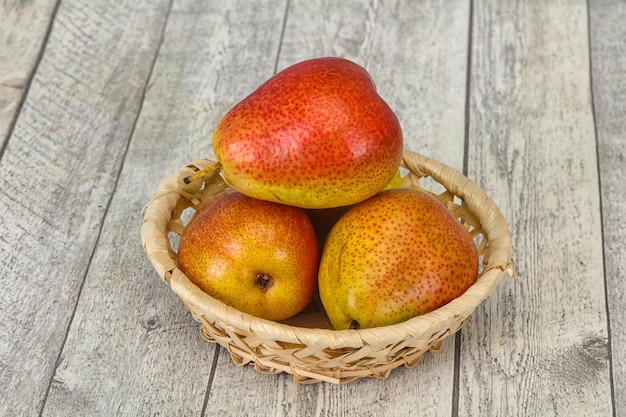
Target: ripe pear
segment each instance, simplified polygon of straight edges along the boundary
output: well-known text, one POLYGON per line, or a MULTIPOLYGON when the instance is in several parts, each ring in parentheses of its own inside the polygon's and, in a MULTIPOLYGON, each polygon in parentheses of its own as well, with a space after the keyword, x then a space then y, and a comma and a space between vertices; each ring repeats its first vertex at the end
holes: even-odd
POLYGON ((243 312, 269 320, 282 320, 295 315, 304 309, 316 294, 319 253, 315 232, 303 209, 255 199, 231 190, 200 209, 192 218, 182 233, 178 253, 178 265, 182 272, 201 289, 213 297, 243 312))
POLYGON ((230 186, 244 194, 260 199, 306 208, 324 208, 346 206, 365 200, 380 191, 392 178, 398 169, 402 154, 403 142, 401 126, 394 112, 377 92, 374 82, 366 70, 353 62, 344 59, 327 57, 303 61, 281 71, 236 105, 222 118, 215 130, 212 140, 213 150, 220 163, 224 179, 230 186))
POLYGON ((318 281, 320 298, 332 324, 337 329, 378 327, 398 323, 441 307, 462 294, 476 281, 478 269, 478 258, 476 246, 468 232, 446 207, 426 192, 407 189, 394 189, 384 191, 365 201, 356 205, 343 215, 329 233, 321 258, 318 281))

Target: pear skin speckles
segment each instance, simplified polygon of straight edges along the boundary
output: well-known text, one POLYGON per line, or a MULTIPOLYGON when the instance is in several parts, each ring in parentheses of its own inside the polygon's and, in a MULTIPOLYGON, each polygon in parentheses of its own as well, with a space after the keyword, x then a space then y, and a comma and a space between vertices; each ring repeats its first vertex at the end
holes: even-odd
POLYGON ((359 65, 341 58, 319 58, 298 63, 278 73, 230 110, 219 123, 213 135, 212 143, 215 154, 222 165, 222 173, 226 182, 242 193, 257 198, 305 208, 326 208, 350 205, 361 201, 377 193, 392 179, 400 164, 403 142, 401 127, 395 114, 378 94, 369 74, 359 65))
POLYGON ((347 324, 357 321, 359 328, 376 327, 398 323, 433 310, 446 304, 466 291, 476 281, 478 268, 477 249, 470 235, 442 204, 425 192, 403 189, 395 189, 382 192, 350 209, 334 226, 327 238, 321 260, 318 281, 321 300, 335 328, 348 328, 347 324))

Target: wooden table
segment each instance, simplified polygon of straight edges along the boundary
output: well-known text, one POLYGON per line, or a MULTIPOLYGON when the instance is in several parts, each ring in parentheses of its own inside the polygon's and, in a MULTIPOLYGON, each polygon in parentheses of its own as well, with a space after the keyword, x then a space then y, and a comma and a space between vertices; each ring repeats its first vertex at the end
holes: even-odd
POLYGON ((0 414, 4 416, 147 416, 256 415, 279 416, 626 416, 626 275, 625 270, 626 208, 626 3, 618 0, 504 1, 325 1, 303 0, 224 1, 180 0, 125 1, 37 0, 0 3, 0 414), (210 152, 210 136, 221 115, 277 71, 296 62, 316 56, 342 56, 365 66, 375 79, 380 93, 397 113, 405 133, 405 147, 449 164, 479 183, 500 207, 513 233, 515 278, 506 278, 460 332, 446 340, 441 351, 425 355, 415 369, 397 368, 387 380, 364 379, 342 386, 329 384, 299 385, 288 374, 269 376, 232 364, 227 351, 202 339, 188 310, 159 278, 147 259, 140 241, 142 210, 165 175, 210 152))

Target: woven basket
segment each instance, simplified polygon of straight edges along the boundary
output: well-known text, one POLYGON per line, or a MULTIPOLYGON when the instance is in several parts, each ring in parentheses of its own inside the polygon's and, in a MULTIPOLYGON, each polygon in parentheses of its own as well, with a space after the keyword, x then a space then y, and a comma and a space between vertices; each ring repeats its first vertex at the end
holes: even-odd
POLYGON ((276 322, 260 319, 232 308, 209 296, 192 283, 178 268, 175 249, 185 224, 194 208, 226 186, 219 174, 215 173, 188 185, 184 183, 183 178, 214 163, 206 159, 194 161, 185 168, 166 177, 145 209, 141 234, 144 248, 158 274, 180 298, 200 325, 200 332, 206 340, 217 343, 227 349, 234 363, 240 365, 252 363, 257 371, 270 374, 284 372, 292 374, 295 381, 305 383, 325 381, 340 384, 368 376, 387 378, 392 370, 401 365, 414 367, 425 352, 440 349, 443 339, 459 330, 479 304, 492 294, 506 272, 512 277, 510 232, 499 209, 478 185, 446 165, 418 154, 404 150, 402 165, 407 173, 402 179, 403 188, 423 188, 423 182, 431 181, 429 188, 467 228, 477 244, 481 267, 477 281, 461 296, 444 306, 432 312, 395 325, 377 328, 333 331, 317 298, 305 311, 285 322, 276 322), (433 191, 433 184, 442 189, 433 191))

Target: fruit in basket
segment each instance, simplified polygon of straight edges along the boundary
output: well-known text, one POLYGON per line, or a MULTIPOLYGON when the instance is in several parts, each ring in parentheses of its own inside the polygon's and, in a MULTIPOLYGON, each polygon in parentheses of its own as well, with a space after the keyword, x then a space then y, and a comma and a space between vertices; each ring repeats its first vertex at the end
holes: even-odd
POLYGON ((282 320, 297 314, 307 306, 316 292, 319 251, 314 229, 303 209, 251 198, 231 189, 202 207, 192 218, 182 233, 178 253, 179 268, 197 286, 211 296, 239 310, 261 318, 272 320, 282 320))
POLYGON ((332 229, 326 241, 320 264, 318 283, 321 301, 335 329, 368 328, 394 324, 431 311, 446 304, 466 291, 477 279, 478 263, 477 249, 469 233, 445 206, 424 191, 405 189, 397 189, 384 191, 350 209, 332 229))
POLYGON ((225 115, 216 128, 212 141, 213 151, 220 162, 223 177, 230 186, 247 195, 257 198, 305 208, 324 208, 350 205, 366 199, 380 191, 392 178, 398 169, 402 154, 403 141, 401 127, 395 114, 377 92, 373 80, 364 68, 348 60, 337 58, 317 58, 298 63, 281 71, 236 105, 225 115))

